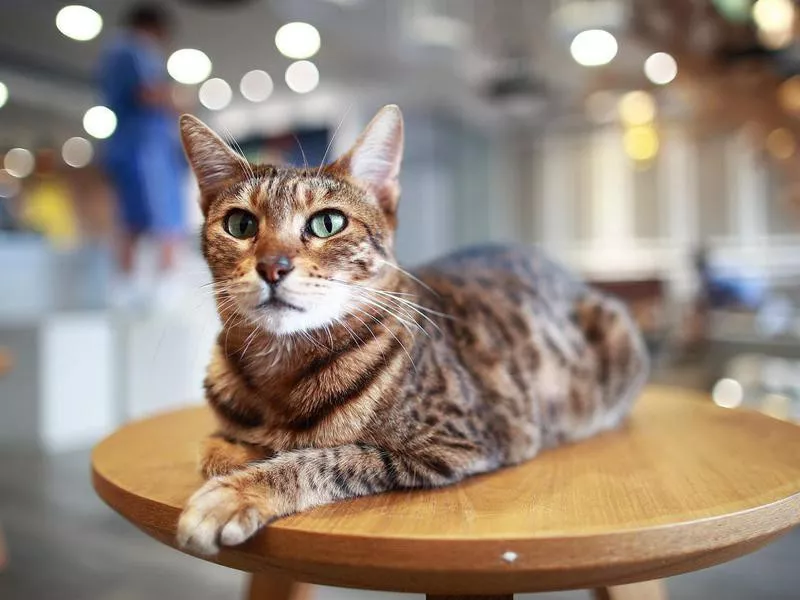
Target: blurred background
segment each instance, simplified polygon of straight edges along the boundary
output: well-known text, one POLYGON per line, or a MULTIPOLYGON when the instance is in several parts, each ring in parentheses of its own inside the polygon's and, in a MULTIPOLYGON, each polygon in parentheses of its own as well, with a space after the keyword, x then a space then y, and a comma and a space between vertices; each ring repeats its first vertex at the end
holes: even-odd
MULTIPOLYGON (((708 390, 710 401, 731 409, 750 407, 781 419, 800 420, 800 45, 797 2, 782 0, 174 0, 146 8, 127 0, 93 0, 67 6, 64 0, 0 0, 0 522, 9 555, 0 575, 2 600, 74 599, 227 598, 240 594, 241 574, 182 556, 145 538, 94 498, 88 479, 88 448, 126 421, 201 399, 201 380, 218 325, 197 238, 196 188, 178 154, 175 121, 182 110, 198 115, 255 161, 319 164, 342 153, 381 105, 396 102, 404 111, 407 128, 397 255, 411 266, 465 244, 492 241, 538 244, 583 276, 627 300, 646 334, 655 362, 654 381, 708 390), (152 202, 142 216, 135 191, 152 202)), ((800 598, 800 580, 795 565, 800 535, 794 534, 748 558, 668 581, 673 598, 800 598)), ((325 589, 321 598, 391 597, 383 594, 325 589)))

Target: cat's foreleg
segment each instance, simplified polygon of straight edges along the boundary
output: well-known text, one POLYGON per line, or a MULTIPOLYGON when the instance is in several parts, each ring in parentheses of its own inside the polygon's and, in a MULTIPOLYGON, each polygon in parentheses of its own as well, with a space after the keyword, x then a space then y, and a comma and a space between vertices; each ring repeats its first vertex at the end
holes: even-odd
POLYGON ((460 480, 475 469, 480 462, 468 453, 447 448, 428 447, 420 453, 394 452, 364 444, 354 444, 336 447, 301 449, 280 453, 270 459, 211 479, 191 497, 178 523, 178 544, 200 554, 216 554, 220 545, 236 545, 251 537, 259 528, 276 518, 342 499, 374 494, 400 488, 441 486, 460 480))
POLYGON ((239 442, 220 434, 213 434, 203 441, 200 452, 199 469, 205 480, 216 476, 225 475, 246 467, 251 464, 265 459, 274 454, 271 450, 258 446, 239 442))

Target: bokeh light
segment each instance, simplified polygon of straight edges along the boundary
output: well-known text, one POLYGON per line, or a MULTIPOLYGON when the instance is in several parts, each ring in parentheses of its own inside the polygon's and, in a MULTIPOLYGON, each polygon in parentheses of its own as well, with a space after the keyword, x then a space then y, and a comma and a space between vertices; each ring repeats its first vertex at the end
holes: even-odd
POLYGON ((319 32, 314 26, 304 22, 292 22, 286 24, 279 28, 275 36, 275 44, 279 51, 286 57, 296 59, 303 59, 312 57, 317 53, 320 47, 321 43, 319 32))
POLYGON ((103 20, 100 14, 88 7, 80 5, 68 5, 59 10, 56 16, 56 26, 63 35, 77 41, 86 41, 91 40, 98 36, 102 29, 103 25, 103 20))
POLYGON ((646 162, 652 160, 657 154, 660 146, 658 134, 653 126, 648 124, 630 127, 624 132, 623 143, 626 154, 633 160, 641 162, 646 162))
POLYGON ((753 5, 752 14, 758 30, 759 39, 768 47, 774 49, 784 47, 792 41, 795 15, 795 9, 792 0, 759 0, 753 5))
POLYGON ((92 136, 99 139, 105 139, 112 135, 116 128, 117 124, 117 118, 114 112, 110 109, 104 106, 96 106, 87 110, 83 118, 83 126, 86 132, 92 136))
POLYGON ((665 85, 674 80, 677 75, 678 70, 676 61, 670 54, 663 52, 657 52, 648 57, 644 64, 644 71, 647 78, 653 83, 657 85, 665 85))
POLYGON ((91 162, 94 153, 92 145, 90 141, 81 137, 77 136, 69 139, 62 145, 62 158, 67 165, 76 168, 82 168, 86 166, 91 162))
POLYGON ((0 109, 6 104, 9 95, 7 86, 2 82, 0 82, 0 109))
POLYGON ((796 142, 794 136, 788 129, 782 128, 772 130, 767 137, 765 142, 767 151, 775 158, 781 160, 785 160, 794 155, 796 148, 796 142))
POLYGON ((655 101, 651 94, 640 90, 625 93, 620 100, 618 106, 618 110, 621 121, 626 125, 630 126, 643 125, 651 122, 655 119, 656 110, 655 101))
POLYGON ((18 178, 24 178, 30 175, 33 171, 35 167, 35 158, 31 151, 26 149, 17 147, 9 150, 6 154, 4 160, 4 167, 7 173, 12 176, 18 178))
POLYGON ((598 29, 590 29, 582 32, 576 35, 570 46, 571 55, 578 64, 589 67, 605 65, 611 62, 618 52, 618 44, 616 38, 610 33, 604 30, 598 29))
POLYGON ((167 70, 170 76, 179 83, 190 85, 201 83, 208 78, 212 70, 212 62, 206 54, 198 49, 185 48, 176 51, 171 54, 167 62, 167 70))
POLYGON ((243 97, 252 102, 261 102, 267 100, 272 93, 274 85, 272 79, 268 73, 262 70, 252 70, 245 74, 240 81, 240 91, 243 97))
POLYGON ((319 80, 319 73, 317 68, 312 62, 303 60, 292 63, 287 69, 285 75, 285 80, 289 88, 296 93, 304 94, 312 91, 317 87, 319 80))
POLYGON ((746 22, 750 17, 750 13, 752 5, 752 0, 712 0, 713 4, 724 17, 732 21, 739 23, 746 22))
POLYGON ((224 80, 220 78, 214 78, 206 80, 199 89, 198 96, 200 103, 207 108, 211 110, 221 110, 227 107, 230 103, 232 99, 232 90, 229 84, 224 80))
POLYGON ((744 392, 740 383, 734 379, 728 378, 722 378, 713 386, 712 393, 712 400, 719 406, 727 408, 736 408, 742 404, 744 397, 744 392))

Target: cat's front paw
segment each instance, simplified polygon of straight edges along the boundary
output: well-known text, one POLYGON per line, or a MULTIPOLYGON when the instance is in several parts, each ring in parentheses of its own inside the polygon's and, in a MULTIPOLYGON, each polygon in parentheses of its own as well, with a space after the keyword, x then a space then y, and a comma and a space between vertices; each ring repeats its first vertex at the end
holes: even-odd
POLYGON ((256 490, 233 477, 217 477, 208 481, 191 497, 178 522, 177 539, 179 546, 197 554, 212 555, 218 553, 220 544, 228 546, 238 545, 249 538, 274 517, 274 511, 270 510, 269 494, 264 490, 256 490))

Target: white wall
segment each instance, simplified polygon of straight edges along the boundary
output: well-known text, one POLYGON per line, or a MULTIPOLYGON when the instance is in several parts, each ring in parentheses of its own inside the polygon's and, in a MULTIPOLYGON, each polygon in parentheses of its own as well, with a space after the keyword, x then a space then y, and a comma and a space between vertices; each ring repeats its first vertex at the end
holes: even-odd
POLYGON ((615 126, 579 132, 548 131, 539 138, 527 155, 531 161, 529 193, 517 200, 535 207, 526 241, 541 243, 548 251, 588 277, 603 279, 623 277, 661 277, 670 282, 674 297, 688 298, 693 286, 691 255, 701 242, 710 246, 715 264, 744 275, 751 274, 776 279, 800 273, 800 222, 795 221, 797 233, 786 234, 786 220, 798 217, 773 198, 779 188, 770 177, 763 159, 737 135, 701 140, 695 139, 680 125, 670 125, 662 129, 661 150, 649 173, 638 173, 623 151, 620 129, 615 126), (777 222, 784 233, 774 230, 777 222))

